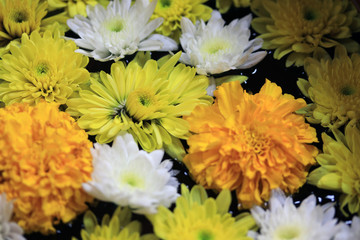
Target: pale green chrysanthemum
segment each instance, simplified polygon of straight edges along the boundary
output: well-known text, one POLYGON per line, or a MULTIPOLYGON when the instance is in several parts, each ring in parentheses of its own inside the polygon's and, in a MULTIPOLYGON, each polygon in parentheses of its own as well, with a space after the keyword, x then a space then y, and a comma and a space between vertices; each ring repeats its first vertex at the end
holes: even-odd
MULTIPOLYGON (((148 234, 140 236, 141 232, 141 223, 137 221, 131 221, 131 212, 128 208, 124 208, 118 207, 113 214, 111 218, 106 214, 102 219, 101 225, 99 224, 95 215, 91 211, 87 211, 84 216, 84 227, 86 228, 81 230, 81 236, 82 240, 102 240, 106 239, 117 240, 159 240, 154 234, 148 234)), ((74 237, 73 240, 77 240, 74 237)))
POLYGON ((163 18, 164 20, 163 24, 155 30, 163 35, 168 36, 178 41, 181 33, 181 24, 180 22, 182 17, 185 17, 189 19, 194 23, 198 20, 202 20, 206 21, 210 19, 212 10, 213 9, 203 4, 209 0, 158 0, 157 5, 151 19, 155 19, 159 17, 163 18))
POLYGON ((342 45, 335 48, 335 55, 333 60, 323 49, 316 52, 314 58, 309 58, 305 60, 305 70, 308 76, 308 81, 299 78, 298 85, 303 94, 311 99, 315 103, 310 105, 304 110, 308 117, 309 122, 314 123, 320 123, 325 127, 339 127, 349 122, 355 122, 360 120, 360 70, 360 55, 355 53, 350 57, 347 55, 346 50, 342 45))
POLYGON ((196 68, 186 67, 183 63, 175 66, 181 54, 180 52, 165 62, 161 60, 148 60, 142 68, 137 61, 132 61, 126 68, 123 62, 112 63, 110 76, 104 72, 100 72, 100 80, 91 80, 90 90, 80 90, 80 97, 68 101, 68 112, 74 116, 80 116, 78 123, 80 127, 87 130, 90 135, 96 135, 96 141, 100 143, 109 143, 120 133, 126 131, 132 134, 137 142, 141 145, 143 149, 149 152, 162 148, 173 157, 180 159, 185 152, 179 139, 185 139, 189 136, 188 123, 181 117, 190 114, 196 105, 212 103, 212 98, 206 95, 206 89, 208 85, 208 78, 204 76, 195 76, 196 68), (163 63, 160 68, 159 63, 163 63))
POLYGON ((203 239, 220 240, 250 240, 253 238, 247 236, 248 230, 256 228, 255 219, 248 213, 243 213, 233 218, 229 212, 228 213, 231 201, 231 195, 229 190, 225 190, 221 191, 217 198, 208 198, 207 194, 203 187, 198 185, 193 187, 190 192, 183 183, 181 187, 182 196, 177 199, 175 208, 173 212, 163 206, 159 207, 157 214, 148 216, 153 225, 155 234, 161 239, 168 240, 176 240, 180 239, 195 240, 203 239))
POLYGON ((226 13, 231 8, 232 4, 237 8, 242 7, 249 7, 250 5, 250 1, 252 0, 216 0, 216 8, 218 8, 221 13, 226 13))
POLYGON ((340 44, 344 44, 349 52, 355 52, 359 50, 359 44, 355 41, 351 39, 352 33, 360 31, 360 20, 357 11, 350 1, 346 0, 305 0, 301 1, 297 0, 253 0, 251 3, 251 10, 260 17, 253 19, 252 26, 260 35, 259 37, 264 40, 263 49, 275 49, 274 54, 274 59, 280 59, 289 53, 286 62, 287 67, 295 64, 295 66, 302 66, 306 57, 312 56, 314 51, 319 48, 330 48, 340 44))
POLYGON ((323 132, 322 137, 324 143, 323 148, 323 153, 318 155, 316 159, 320 166, 320 167, 311 172, 308 177, 308 182, 320 188, 341 192, 343 193, 340 198, 340 208, 345 215, 347 215, 344 209, 346 205, 348 210, 351 214, 360 214, 360 160, 360 129, 355 125, 348 124, 345 129, 345 136, 337 129, 332 130, 337 140, 335 140, 323 132))

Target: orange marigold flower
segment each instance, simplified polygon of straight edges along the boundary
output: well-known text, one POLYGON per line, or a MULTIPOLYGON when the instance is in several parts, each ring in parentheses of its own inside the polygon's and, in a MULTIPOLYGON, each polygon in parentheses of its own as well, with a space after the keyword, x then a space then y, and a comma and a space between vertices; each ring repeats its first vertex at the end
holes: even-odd
POLYGON ((47 234, 55 231, 53 224, 61 221, 68 222, 87 209, 86 201, 92 201, 91 197, 82 190, 82 183, 91 180, 92 164, 92 159, 90 151, 92 144, 88 139, 87 134, 79 128, 69 114, 58 111, 58 104, 41 102, 34 107, 24 103, 16 103, 7 107, 0 109, 0 162, 0 192, 5 192, 8 199, 14 199, 14 219, 27 233, 37 231, 47 234))
POLYGON ((215 92, 216 100, 212 106, 199 106, 195 108, 191 115, 186 118, 190 125, 190 129, 194 134, 188 138, 189 152, 183 160, 197 182, 207 188, 236 190, 238 200, 242 208, 249 208, 256 204, 260 205, 269 199, 271 190, 279 187, 287 193, 292 193, 305 183, 308 167, 315 162, 314 158, 318 152, 316 147, 307 144, 317 141, 315 129, 306 123, 303 116, 295 114, 294 111, 306 106, 304 99, 296 99, 291 95, 282 93, 282 89, 274 83, 267 81, 258 94, 253 95, 246 93, 238 82, 223 83, 215 92))

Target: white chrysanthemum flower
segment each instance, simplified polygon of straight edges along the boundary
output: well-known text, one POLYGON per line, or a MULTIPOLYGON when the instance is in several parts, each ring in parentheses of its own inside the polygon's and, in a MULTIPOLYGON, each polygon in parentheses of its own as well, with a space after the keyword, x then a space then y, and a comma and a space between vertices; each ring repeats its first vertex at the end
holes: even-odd
POLYGON ((218 11, 213 11, 211 19, 206 25, 203 20, 199 21, 195 25, 187 18, 182 18, 181 22, 182 34, 180 38, 180 42, 184 52, 181 57, 180 61, 196 67, 198 73, 203 75, 220 73, 234 69, 245 69, 253 66, 263 59, 266 55, 266 51, 253 52, 261 48, 263 40, 259 38, 249 41, 250 36, 250 32, 249 28, 252 18, 250 14, 240 19, 234 19, 229 25, 224 26, 225 22, 218 11))
POLYGON ((0 195, 0 239, 11 240, 25 240, 25 239, 22 234, 23 234, 23 230, 22 229, 18 224, 14 222, 10 222, 10 221, 12 214, 13 209, 13 205, 12 201, 7 201, 5 192, 0 195))
POLYGON ((177 43, 172 39, 159 34, 151 34, 154 30, 162 24, 163 20, 161 17, 148 22, 155 8, 157 1, 155 0, 149 3, 149 0, 138 0, 131 6, 131 0, 116 0, 110 2, 106 10, 100 3, 95 6, 87 5, 87 18, 77 14, 74 19, 69 19, 67 23, 70 29, 79 35, 80 39, 72 39, 81 48, 76 51, 100 61, 118 60, 125 57, 125 55, 130 55, 138 51, 172 51, 178 48, 177 43))
POLYGON ((248 235, 252 237, 256 240, 280 240, 284 239, 309 240, 330 240, 338 230, 337 219, 334 219, 335 210, 332 203, 328 203, 321 206, 316 206, 316 197, 312 194, 304 200, 298 208, 296 208, 291 197, 286 197, 282 191, 278 189, 272 191, 272 195, 269 201, 269 209, 265 210, 259 206, 256 206, 251 209, 251 213, 260 228, 260 233, 250 231, 248 235))
POLYGON ((334 238, 334 240, 351 240, 360 239, 360 218, 356 216, 354 216, 352 220, 352 222, 351 227, 350 227, 344 223, 341 223, 341 225, 340 229, 336 234, 334 238))
POLYGON ((164 150, 156 150, 150 153, 139 149, 137 144, 131 134, 116 137, 111 148, 108 144, 101 145, 96 143, 91 151, 93 158, 93 166, 92 181, 83 184, 84 190, 99 200, 111 202, 121 206, 129 206, 135 213, 144 214, 153 214, 157 212, 157 208, 160 204, 168 208, 178 198, 177 188, 179 184, 174 175, 173 171, 171 171, 172 165, 171 161, 167 160, 161 161, 164 154, 164 150))

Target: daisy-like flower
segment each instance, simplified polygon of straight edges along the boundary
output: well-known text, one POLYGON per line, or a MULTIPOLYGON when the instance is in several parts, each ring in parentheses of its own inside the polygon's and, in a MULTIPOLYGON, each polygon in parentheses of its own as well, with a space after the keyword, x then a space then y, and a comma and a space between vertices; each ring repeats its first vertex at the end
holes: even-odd
POLYGON ((12 216, 13 208, 13 203, 12 201, 8 202, 6 198, 6 194, 2 193, 0 196, 0 237, 1 239, 10 240, 24 240, 26 239, 22 236, 23 232, 23 231, 20 226, 16 223, 10 221, 12 216))
POLYGON ((23 33, 29 34, 39 29, 41 33, 48 29, 53 29, 52 25, 56 22, 62 25, 66 24, 66 19, 60 16, 49 17, 45 17, 47 13, 47 1, 33 0, 1 0, 0 3, 0 57, 4 54, 8 52, 9 49, 8 44, 13 40, 15 40, 21 37, 23 33))
POLYGON ((110 2, 106 10, 100 3, 93 7, 88 5, 87 10, 88 19, 80 15, 67 21, 68 25, 73 32, 77 33, 81 37, 78 39, 73 39, 78 46, 82 48, 76 51, 100 61, 118 60, 137 51, 172 51, 178 48, 177 43, 173 40, 160 34, 150 34, 163 23, 163 19, 157 18, 149 22, 149 20, 155 8, 157 1, 155 0, 149 3, 149 0, 138 0, 131 6, 131 0, 116 0, 110 2))
POLYGON ((111 218, 107 213, 102 220, 101 225, 99 224, 95 215, 91 211, 87 211, 84 216, 84 221, 83 219, 85 229, 81 230, 81 236, 82 240, 95 240, 99 239, 124 240, 159 240, 154 234, 147 234, 140 236, 141 232, 141 223, 137 221, 131 221, 131 217, 132 215, 130 209, 118 207, 113 214, 111 218))
POLYGON ((188 123, 181 117, 190 114, 197 104, 211 104, 212 98, 206 95, 206 89, 208 85, 208 79, 204 76, 195 76, 196 68, 186 67, 183 63, 175 66, 182 52, 179 52, 159 67, 155 60, 148 60, 142 68, 136 61, 130 62, 126 68, 123 62, 113 63, 111 67, 111 75, 101 71, 99 80, 91 79, 90 90, 81 90, 79 98, 70 99, 67 104, 69 107, 67 111, 74 116, 82 116, 77 120, 80 127, 87 130, 90 135, 96 135, 97 142, 102 143, 110 142, 120 133, 124 131, 131 133, 144 150, 150 152, 162 148, 174 158, 181 159, 184 149, 179 139, 186 139, 189 134, 188 129, 188 123))
POLYGON ((315 129, 306 124, 303 116, 293 112, 307 105, 303 99, 296 99, 291 95, 282 93, 282 89, 274 83, 267 80, 258 94, 253 95, 246 93, 238 82, 223 83, 214 93, 216 98, 213 106, 197 106, 191 114, 184 118, 190 123, 190 131, 195 133, 188 138, 189 151, 183 160, 196 182, 207 188, 214 189, 225 189, 236 190, 238 200, 243 208, 249 208, 256 204, 260 205, 269 199, 271 190, 279 187, 288 193, 293 193, 305 183, 308 167, 316 162, 314 158, 317 154, 317 148, 309 144, 317 140, 315 129))
POLYGON ((218 8, 221 13, 225 13, 229 10, 232 5, 233 4, 236 8, 243 7, 249 7, 250 5, 250 0, 216 0, 216 8, 218 8))
POLYGON ((140 152, 137 144, 131 134, 126 134, 122 136, 120 134, 114 141, 112 147, 106 144, 102 145, 96 143, 94 149, 92 149, 93 161, 94 170, 92 174, 92 181, 83 184, 84 190, 94 197, 103 201, 109 201, 121 206, 128 206, 135 212, 141 214, 151 214, 156 213, 158 205, 169 207, 178 198, 177 189, 179 184, 171 171, 172 163, 168 160, 161 162, 164 152, 163 150, 158 150, 148 153, 142 150, 140 152))
POLYGON ((90 149, 92 145, 86 133, 78 127, 73 118, 69 114, 58 111, 58 104, 42 102, 33 107, 23 103, 15 103, 0 110, 0 141, 1 145, 0 152, 0 192, 5 192, 9 200, 14 199, 14 220, 28 233, 36 231, 46 234, 55 232, 53 225, 61 221, 65 223, 75 218, 77 214, 81 213, 87 209, 86 203, 93 199, 83 191, 81 184, 90 180, 92 166, 90 149))
POLYGON ((234 218, 228 211, 231 203, 231 195, 229 190, 223 190, 216 199, 212 198, 208 198, 207 194, 203 187, 199 186, 194 186, 190 192, 184 184, 181 184, 181 191, 182 195, 177 199, 175 208, 173 212, 164 207, 159 207, 158 213, 154 215, 148 216, 154 227, 154 232, 160 239, 169 240, 178 240, 180 235, 182 239, 187 239, 192 240, 199 239, 203 240, 207 239, 216 240, 230 239, 247 240, 251 240, 251 238, 246 236, 249 230, 255 228, 255 222, 251 215, 244 213, 234 218))
POLYGON ((61 9, 65 12, 66 16, 71 17, 71 18, 79 14, 86 17, 87 15, 86 10, 86 6, 88 5, 95 6, 96 4, 100 4, 104 6, 105 8, 108 4, 110 0, 48 0, 49 10, 51 11, 61 9))
POLYGON ((12 46, 9 53, 4 55, 0 61, 0 79, 2 80, 0 84, 0 99, 7 105, 17 102, 26 102, 33 105, 39 102, 43 99, 48 102, 56 102, 64 105, 73 92, 79 90, 79 84, 83 83, 89 80, 90 74, 85 68, 88 62, 88 58, 79 53, 74 52, 77 48, 75 43, 71 41, 66 41, 60 37, 59 30, 53 36, 50 31, 46 31, 42 37, 38 32, 33 32, 30 36, 24 34, 21 39, 21 45, 17 46, 12 46))
POLYGON ((158 0, 157 5, 151 19, 155 19, 159 17, 165 19, 162 25, 156 29, 156 31, 166 36, 169 36, 177 41, 178 41, 181 34, 181 20, 183 16, 189 19, 194 23, 201 19, 205 21, 209 20, 211 16, 212 8, 203 4, 209 0, 158 0))
POLYGON ((299 78, 298 85, 303 94, 311 99, 314 103, 305 109, 310 123, 320 123, 325 127, 333 127, 337 128, 349 122, 353 123, 360 120, 360 70, 360 55, 355 53, 348 57, 346 50, 342 45, 335 48, 335 55, 333 60, 325 51, 319 51, 315 58, 308 58, 305 62, 305 70, 308 76, 308 81, 299 78))
POLYGON ((300 206, 296 208, 291 197, 286 197, 281 190, 273 190, 272 195, 269 201, 269 209, 265 210, 259 206, 255 206, 251 209, 251 213, 260 228, 260 233, 251 232, 248 234, 256 240, 283 239, 312 240, 330 240, 338 230, 337 219, 334 218, 335 210, 331 202, 321 206, 316 205, 316 197, 312 195, 303 200, 300 206))
POLYGON ((224 26, 225 22, 218 11, 212 11, 212 17, 206 25, 203 20, 197 22, 196 26, 187 18, 182 18, 181 22, 182 34, 180 38, 181 45, 184 50, 180 60, 186 64, 196 66, 198 74, 215 74, 220 73, 234 69, 245 69, 253 66, 263 59, 266 55, 266 51, 253 52, 261 48, 262 43, 262 39, 256 39, 249 41, 250 33, 249 27, 252 17, 248 15, 241 19, 234 19, 229 25, 224 26))
POLYGON ((343 223, 342 222, 340 228, 338 231, 335 235, 334 240, 343 240, 356 239, 360 239, 360 219, 357 215, 352 218, 352 222, 351 226, 349 226, 343 223))
POLYGON ((343 194, 340 199, 340 208, 346 216, 347 215, 344 209, 346 205, 349 212, 360 214, 360 190, 359 186, 360 182, 359 175, 360 177, 360 130, 354 125, 347 125, 345 129, 345 136, 337 129, 332 130, 336 136, 336 140, 323 133, 322 138, 324 143, 323 148, 323 153, 318 155, 316 159, 320 166, 309 174, 308 180, 310 184, 316 185, 317 187, 342 192, 343 194))
POLYGON ((274 54, 274 59, 280 59, 289 53, 286 62, 287 67, 293 65, 302 66, 306 57, 312 56, 314 51, 319 48, 330 48, 340 44, 344 44, 349 52, 355 52, 359 50, 359 44, 355 41, 351 39, 352 33, 360 31, 360 20, 357 11, 350 1, 346 0, 324 0, 320 1, 306 0, 301 1, 285 0, 253 0, 251 3, 251 8, 259 17, 252 20, 252 26, 260 35, 259 37, 264 40, 263 49, 275 49, 274 54))

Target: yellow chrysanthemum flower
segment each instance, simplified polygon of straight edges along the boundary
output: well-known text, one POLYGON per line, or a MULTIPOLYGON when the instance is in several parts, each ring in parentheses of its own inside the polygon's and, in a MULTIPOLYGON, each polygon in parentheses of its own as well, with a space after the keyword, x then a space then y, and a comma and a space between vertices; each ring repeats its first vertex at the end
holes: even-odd
POLYGON ((183 183, 181 187, 182 196, 177 199, 175 208, 173 212, 162 206, 158 208, 158 214, 148 216, 153 225, 155 234, 161 239, 168 240, 177 240, 181 235, 181 239, 194 240, 203 240, 207 239, 216 240, 249 240, 253 238, 247 237, 247 232, 251 229, 257 228, 255 221, 249 213, 244 213, 239 215, 234 218, 228 211, 231 203, 231 195, 229 190, 223 190, 216 199, 212 198, 208 198, 207 194, 203 187, 197 185, 192 188, 190 192, 183 183))
POLYGON ((350 58, 347 54, 346 50, 342 45, 335 48, 335 55, 333 60, 324 50, 316 54, 314 58, 309 58, 305 60, 305 70, 308 76, 308 81, 304 79, 299 79, 298 85, 303 94, 311 99, 314 103, 304 109, 310 123, 320 123, 325 127, 339 127, 350 121, 355 122, 360 120, 360 70, 360 55, 355 53, 350 58))
MULTIPOLYGON (((85 229, 81 230, 81 236, 82 240, 106 240, 104 239, 113 240, 157 240, 158 238, 153 234, 147 234, 140 237, 141 230, 141 226, 140 222, 136 221, 131 221, 131 210, 128 208, 124 208, 118 207, 113 214, 111 218, 107 214, 103 217, 101 225, 99 225, 96 217, 91 211, 87 211, 84 216, 84 225, 85 229)), ((74 237, 73 240, 77 240, 74 237)))
POLYGON ((185 17, 189 19, 194 23, 201 19, 205 21, 209 20, 211 16, 212 8, 203 4, 209 0, 158 0, 157 5, 151 18, 151 19, 155 19, 159 17, 164 19, 162 25, 155 30, 163 35, 168 36, 178 41, 181 34, 181 18, 185 17))
POLYGON ((73 118, 69 114, 58 111, 58 104, 42 102, 34 107, 24 103, 16 103, 0 109, 0 123, 2 127, 0 131, 0 191, 7 194, 8 199, 14 199, 14 220, 27 232, 39 231, 45 234, 56 232, 53 225, 61 222, 68 222, 87 209, 85 202, 92 201, 91 197, 82 190, 82 183, 91 180, 92 160, 90 149, 92 145, 86 133, 78 127, 73 118))
POLYGON ((293 65, 302 66, 305 58, 311 56, 316 49, 321 48, 329 48, 339 44, 344 44, 349 52, 355 52, 359 50, 359 44, 355 41, 350 39, 352 33, 360 31, 360 20, 357 11, 350 1, 346 0, 319 0, 315 1, 311 0, 253 0, 251 3, 251 8, 259 17, 254 19, 251 26, 258 32, 264 41, 263 46, 264 49, 275 49, 274 54, 274 59, 280 59, 290 53, 286 61, 286 67, 293 65))
POLYGON ((344 193, 340 198, 340 209, 346 216, 347 214, 343 207, 347 206, 348 211, 353 214, 360 214, 360 160, 360 129, 353 125, 348 124, 345 129, 345 136, 337 129, 332 130, 337 140, 335 140, 323 132, 322 134, 323 144, 323 153, 318 155, 316 159, 320 166, 320 167, 311 172, 308 177, 308 182, 320 188, 336 191, 344 193))
POLYGON ((282 89, 274 83, 267 80, 258 94, 253 95, 246 93, 238 82, 223 83, 214 93, 216 99, 213 106, 197 106, 191 115, 185 118, 190 123, 190 131, 195 134, 188 138, 189 151, 183 160, 196 182, 207 188, 214 189, 225 189, 236 190, 238 200, 243 208, 250 208, 255 204, 260 205, 269 199, 271 190, 279 187, 287 193, 293 193, 305 183, 308 167, 316 162, 314 158, 318 152, 316 147, 307 144, 317 141, 315 129, 306 124, 303 116, 293 112, 307 105, 303 99, 296 99, 291 95, 282 93, 282 89))
POLYGON ((47 9, 48 5, 47 1, 33 0, 0 0, 0 57, 4 54, 9 50, 8 44, 13 40, 16 40, 21 37, 23 33, 30 34, 36 30, 40 30, 40 32, 44 32, 46 29, 53 30, 54 28, 53 24, 61 24, 62 35, 64 34, 66 23, 66 19, 60 16, 56 16, 44 18, 47 13, 47 9))
POLYGON ((109 0, 48 0, 49 10, 51 11, 60 9, 64 10, 65 13, 67 17, 73 18, 74 16, 79 14, 85 17, 87 16, 86 7, 87 5, 94 6, 97 4, 102 4, 105 8, 109 2, 109 0))
POLYGON ((232 5, 233 4, 236 8, 243 7, 249 7, 250 5, 250 1, 252 0, 216 0, 216 8, 218 8, 221 13, 225 13, 229 10, 232 5))
POLYGON ((90 74, 85 68, 88 62, 88 58, 79 53, 74 52, 77 48, 73 41, 67 41, 61 38, 58 30, 53 36, 50 31, 46 31, 42 37, 38 32, 33 32, 30 36, 23 34, 20 46, 14 45, 10 47, 10 53, 4 55, 0 61, 0 99, 7 105, 17 102, 26 102, 32 105, 38 103, 42 98, 49 102, 57 102, 61 104, 65 104, 68 98, 76 91, 80 89, 78 85, 89 80, 90 74))
POLYGON ((180 158, 184 151, 179 139, 186 139, 188 135, 188 123, 182 119, 182 115, 188 115, 197 104, 211 104, 212 98, 206 95, 206 89, 208 85, 208 78, 204 76, 195 76, 196 68, 187 67, 183 64, 175 65, 181 55, 180 51, 160 67, 155 60, 148 60, 142 68, 136 61, 131 61, 127 67, 121 61, 111 65, 111 75, 101 72, 99 80, 91 79, 90 90, 80 90, 80 98, 75 98, 68 101, 68 112, 75 116, 79 115, 78 123, 80 127, 87 130, 90 135, 96 135, 96 141, 100 143, 110 142, 120 133, 124 131, 131 133, 144 150, 150 152, 156 149, 162 148, 173 157, 180 158))

